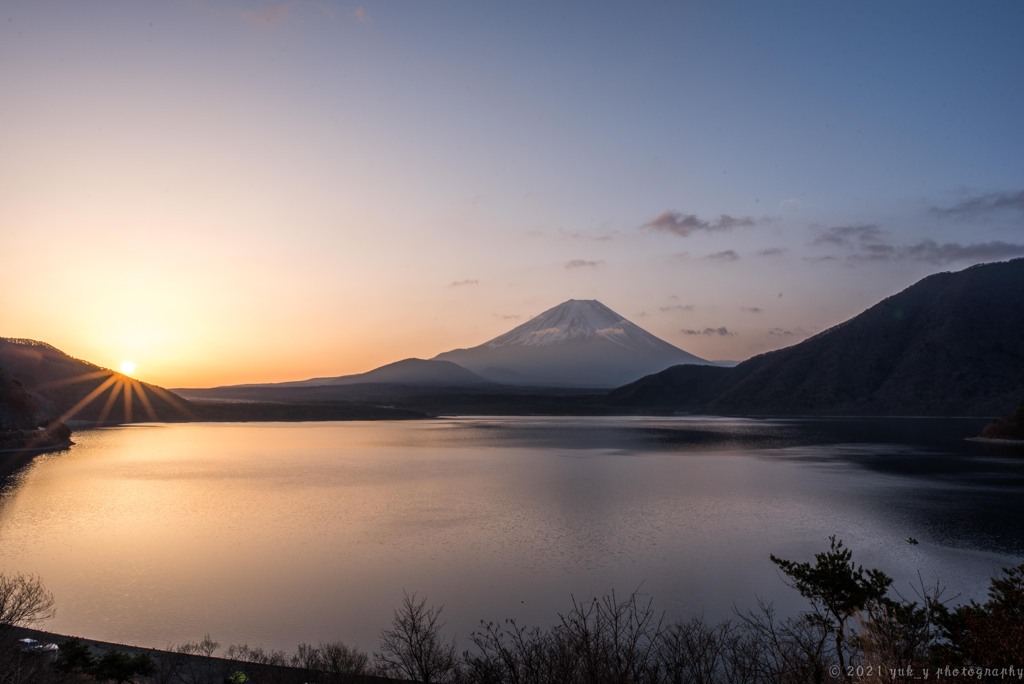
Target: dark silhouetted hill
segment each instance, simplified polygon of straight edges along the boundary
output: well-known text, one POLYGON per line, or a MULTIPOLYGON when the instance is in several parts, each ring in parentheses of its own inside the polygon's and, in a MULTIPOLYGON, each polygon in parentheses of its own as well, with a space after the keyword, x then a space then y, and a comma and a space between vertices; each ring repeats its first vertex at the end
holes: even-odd
POLYGON ((731 369, 726 367, 688 364, 675 366, 658 373, 644 377, 614 390, 607 395, 607 401, 611 406, 634 407, 644 407, 655 410, 668 410, 699 411, 711 401, 723 387, 731 369))
MULTIPOLYGON (((48 420, 40 415, 36 402, 20 382, 10 379, 0 367, 0 451, 22 451, 35 452, 66 448, 71 445, 70 432, 66 425, 58 421, 48 420)), ((4 462, 4 467, 0 467, 0 479, 14 471, 11 467, 17 464, 8 458, 4 462)))
POLYGON ((5 431, 35 429, 38 424, 36 406, 29 393, 20 382, 10 379, 0 367, 0 431, 5 431))
POLYGON ((382 366, 364 373, 333 377, 316 378, 308 380, 244 386, 273 387, 285 388, 290 387, 309 387, 366 384, 385 384, 414 386, 425 385, 441 387, 469 387, 492 384, 489 381, 455 363, 439 360, 427 360, 415 358, 409 358, 382 366))
MULTIPOLYGON (((699 410, 714 414, 751 415, 940 415, 997 416, 1024 396, 1024 258, 1011 261, 979 265, 961 271, 930 276, 835 327, 794 346, 757 356, 727 371, 726 375, 707 389, 714 395, 699 410)), ((634 384, 620 405, 695 410, 694 396, 704 391, 701 382, 675 367, 634 384)))
POLYGON ((981 434, 982 438, 997 439, 1024 440, 1024 401, 1022 401, 1017 408, 1015 412, 1000 417, 985 427, 981 434))
POLYGON ((106 424, 151 421, 178 421, 191 419, 194 414, 186 401, 165 389, 127 377, 121 374, 72 357, 46 343, 22 339, 0 338, 0 369, 9 380, 17 383, 30 397, 35 422, 70 421, 106 424))

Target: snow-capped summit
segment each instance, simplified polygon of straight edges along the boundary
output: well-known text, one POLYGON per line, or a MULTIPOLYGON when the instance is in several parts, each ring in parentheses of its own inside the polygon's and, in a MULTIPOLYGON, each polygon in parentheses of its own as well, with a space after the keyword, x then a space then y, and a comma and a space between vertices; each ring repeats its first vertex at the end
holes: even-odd
POLYGON ((619 315, 596 300, 578 300, 570 299, 483 345, 490 348, 519 345, 542 346, 564 342, 568 340, 598 336, 624 343, 632 336, 636 342, 647 343, 651 340, 661 341, 619 315))
POLYGON ((581 387, 611 387, 620 385, 677 364, 705 364, 709 363, 649 333, 596 300, 568 300, 542 313, 510 331, 476 347, 449 351, 438 355, 435 359, 454 362, 493 381, 526 385, 581 387))

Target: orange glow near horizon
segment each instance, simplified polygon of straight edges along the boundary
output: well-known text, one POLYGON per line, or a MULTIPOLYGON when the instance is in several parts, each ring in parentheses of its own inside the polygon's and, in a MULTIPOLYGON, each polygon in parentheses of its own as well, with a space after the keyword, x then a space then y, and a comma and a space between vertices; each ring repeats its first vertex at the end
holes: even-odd
MULTIPOLYGON (((431 315, 430 306, 422 301, 419 311, 352 308, 336 312, 337 321, 321 319, 315 327, 290 315, 292 325, 278 326, 267 321, 265 310, 249 319, 236 314, 226 316, 233 332, 226 331, 222 321, 210 319, 176 319, 159 328, 137 324, 129 337, 121 328, 107 329, 102 324, 76 330, 72 336, 54 334, 36 337, 72 356, 164 388, 201 388, 252 383, 271 383, 358 374, 411 357, 427 359, 448 350, 479 345, 507 331, 558 302, 545 298, 516 316, 500 317, 486 312, 487 304, 464 308, 455 315, 431 315), (180 325, 173 335, 165 332, 173 323, 180 325)), ((619 312, 656 335, 688 351, 710 359, 731 358, 718 340, 709 338, 682 339, 625 310, 619 312)))
POLYGON ((801 342, 934 273, 1024 255, 1020 226, 1023 99, 1006 95, 1024 67, 1018 35, 1024 3, 986 3, 984 11, 965 13, 952 4, 931 8, 924 28, 918 11, 900 5, 879 22, 852 2, 777 9, 750 3, 665 3, 659 12, 544 11, 545 3, 378 3, 360 18, 333 1, 96 2, 6 2, 0 21, 0 80, 4 85, 0 175, 0 336, 43 341, 76 358, 170 389, 334 377, 484 343, 567 299, 594 299, 665 341, 707 360, 739 360, 801 342), (826 69, 816 57, 822 40, 834 46, 826 69))

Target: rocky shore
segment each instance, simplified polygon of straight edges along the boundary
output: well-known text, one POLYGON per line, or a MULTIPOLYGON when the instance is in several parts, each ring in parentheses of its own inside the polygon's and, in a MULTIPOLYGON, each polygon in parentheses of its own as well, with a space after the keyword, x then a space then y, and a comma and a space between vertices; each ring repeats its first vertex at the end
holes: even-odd
POLYGON ((71 438, 71 431, 64 423, 56 422, 48 426, 34 429, 26 429, 4 430, 0 431, 0 452, 27 453, 36 453, 61 450, 68 448, 74 444, 71 438))

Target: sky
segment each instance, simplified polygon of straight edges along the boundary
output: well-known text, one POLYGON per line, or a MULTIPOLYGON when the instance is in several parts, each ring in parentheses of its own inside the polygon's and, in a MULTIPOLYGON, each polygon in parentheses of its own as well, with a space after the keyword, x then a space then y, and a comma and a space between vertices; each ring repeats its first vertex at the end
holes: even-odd
POLYGON ((596 299, 658 336, 703 358, 738 360, 797 342, 843 321, 930 274, 1024 255, 1024 2, 687 2, 366 0, 361 4, 326 0, 4 1, 0 10, 0 336, 43 340, 74 356, 111 368, 132 359, 139 379, 172 388, 290 380, 362 372, 390 362, 480 344, 567 299, 596 299))

